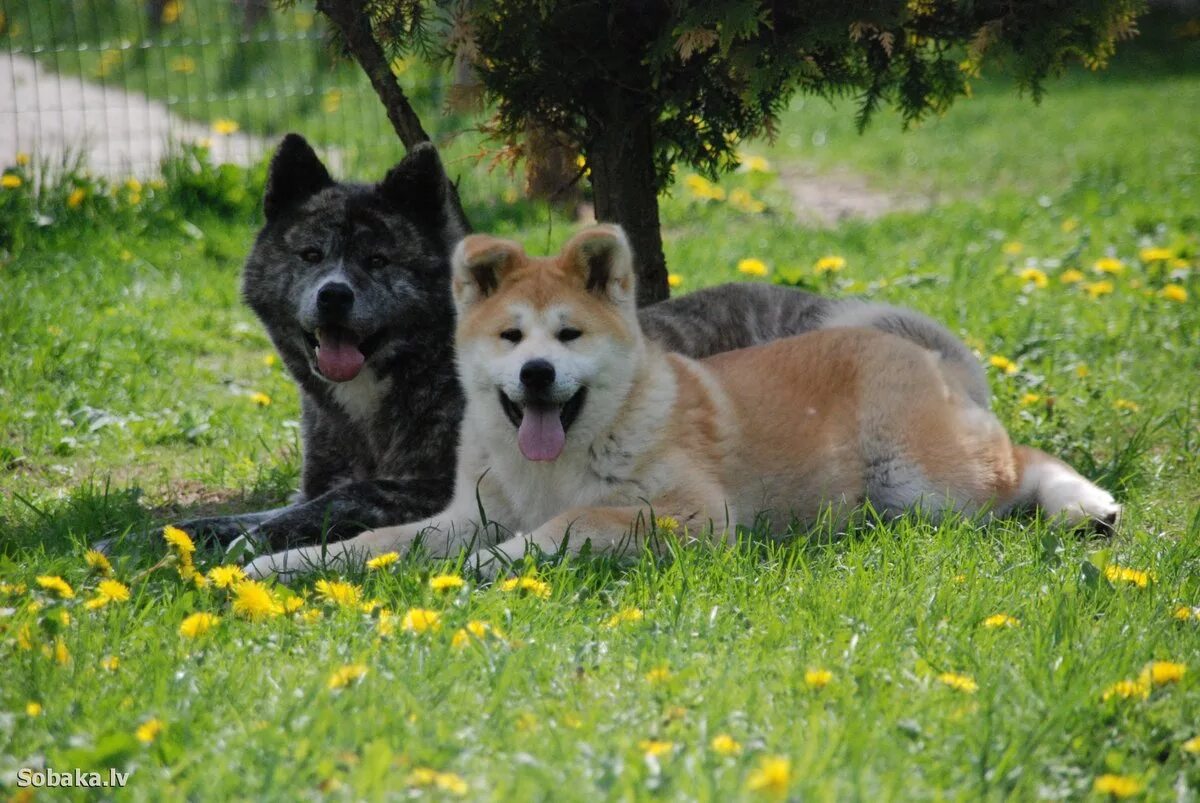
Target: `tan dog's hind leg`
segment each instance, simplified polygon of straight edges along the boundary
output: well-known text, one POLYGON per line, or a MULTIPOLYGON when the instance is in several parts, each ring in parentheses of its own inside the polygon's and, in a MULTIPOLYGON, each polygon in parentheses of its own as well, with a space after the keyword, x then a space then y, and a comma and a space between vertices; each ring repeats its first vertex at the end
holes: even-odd
POLYGON ((1108 492, 1086 479, 1065 463, 1035 448, 1023 446, 1013 446, 1013 453, 1017 463, 1019 480, 1014 496, 1007 503, 1007 508, 1037 507, 1043 510, 1048 518, 1059 519, 1069 526, 1090 525, 1099 531, 1109 533, 1116 528, 1122 508, 1108 492))

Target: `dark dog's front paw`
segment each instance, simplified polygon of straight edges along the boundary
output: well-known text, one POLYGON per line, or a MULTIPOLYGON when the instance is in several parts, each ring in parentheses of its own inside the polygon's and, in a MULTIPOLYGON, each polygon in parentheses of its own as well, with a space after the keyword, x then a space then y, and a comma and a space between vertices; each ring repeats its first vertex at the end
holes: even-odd
POLYGON ((247 522, 239 517, 232 516, 228 517, 209 517, 192 519, 172 525, 187 533, 200 545, 204 544, 211 545, 227 546, 242 536, 253 535, 257 523, 247 522))

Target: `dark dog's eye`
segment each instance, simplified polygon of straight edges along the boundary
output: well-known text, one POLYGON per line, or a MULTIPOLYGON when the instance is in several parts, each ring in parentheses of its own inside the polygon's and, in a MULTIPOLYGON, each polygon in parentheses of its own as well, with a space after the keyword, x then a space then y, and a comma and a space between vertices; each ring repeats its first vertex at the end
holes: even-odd
POLYGON ((569 342, 578 339, 583 334, 580 330, 568 327, 560 330, 557 336, 561 342, 569 342))
POLYGON ((378 269, 384 267, 388 262, 387 257, 381 254, 374 254, 367 258, 367 266, 371 269, 378 269))
POLYGON ((515 344, 520 342, 523 336, 521 330, 514 328, 510 329, 506 329, 499 334, 501 338, 515 344))
POLYGON ((300 252, 300 257, 305 261, 311 263, 316 263, 321 261, 324 255, 320 249, 314 248, 306 248, 300 252))

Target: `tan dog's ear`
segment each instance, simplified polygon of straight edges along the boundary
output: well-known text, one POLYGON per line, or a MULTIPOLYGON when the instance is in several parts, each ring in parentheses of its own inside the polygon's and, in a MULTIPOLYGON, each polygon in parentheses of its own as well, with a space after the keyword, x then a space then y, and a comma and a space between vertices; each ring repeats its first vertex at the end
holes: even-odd
POLYGON ((487 235, 470 235, 463 239, 455 248, 452 258, 452 290, 456 303, 461 307, 469 306, 485 298, 497 289, 506 275, 518 262, 524 254, 522 247, 517 243, 487 235))
POLYGON ((625 234, 620 226, 604 224, 591 227, 581 232, 571 239, 564 248, 561 260, 565 270, 579 275, 588 291, 603 295, 618 303, 634 298, 635 281, 632 252, 625 234))

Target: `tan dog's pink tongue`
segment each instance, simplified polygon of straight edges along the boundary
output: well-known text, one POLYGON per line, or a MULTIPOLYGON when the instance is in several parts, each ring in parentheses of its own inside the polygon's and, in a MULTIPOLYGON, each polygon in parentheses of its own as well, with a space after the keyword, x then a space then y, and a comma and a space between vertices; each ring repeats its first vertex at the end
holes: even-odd
POLYGON ((317 364, 322 375, 333 382, 344 382, 352 379, 360 372, 365 360, 357 342, 339 332, 321 330, 318 334, 317 364))
POLYGON ((521 423, 518 429, 518 444, 521 452, 527 459, 535 461, 554 461, 561 453, 565 445, 565 434, 560 417, 560 409, 556 407, 545 409, 536 409, 527 406, 524 411, 521 423))

